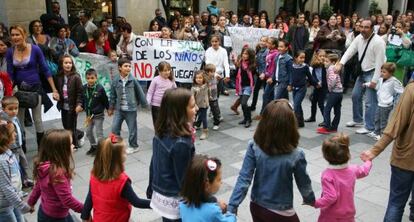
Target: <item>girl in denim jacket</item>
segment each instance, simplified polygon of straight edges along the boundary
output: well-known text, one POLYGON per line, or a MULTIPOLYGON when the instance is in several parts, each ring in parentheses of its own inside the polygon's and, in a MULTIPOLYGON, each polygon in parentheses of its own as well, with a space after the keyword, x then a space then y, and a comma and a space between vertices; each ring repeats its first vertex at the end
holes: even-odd
POLYGON ((196 155, 193 159, 186 173, 181 192, 184 200, 180 202, 180 214, 183 221, 212 222, 210 221, 221 222, 236 222, 236 215, 229 213, 225 213, 226 207, 225 203, 217 200, 217 198, 213 196, 220 189, 222 176, 222 169, 220 160, 216 158, 212 158, 202 155, 196 155))
POLYGON ((258 125, 253 139, 249 142, 246 154, 234 189, 229 202, 228 211, 236 213, 238 207, 245 197, 254 176, 251 197, 250 208, 253 221, 299 221, 293 206, 293 176, 305 204, 313 204, 315 200, 314 193, 311 186, 311 181, 306 169, 307 162, 303 150, 298 148, 299 136, 295 115, 291 106, 286 99, 281 99, 270 102, 265 108, 261 119, 258 125))

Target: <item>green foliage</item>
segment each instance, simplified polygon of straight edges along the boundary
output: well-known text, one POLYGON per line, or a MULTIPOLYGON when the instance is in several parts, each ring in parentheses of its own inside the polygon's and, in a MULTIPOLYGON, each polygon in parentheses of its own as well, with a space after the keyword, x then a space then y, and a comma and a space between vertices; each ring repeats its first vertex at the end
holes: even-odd
POLYGON ((375 15, 380 14, 382 10, 381 9, 379 6, 378 2, 374 0, 372 0, 369 6, 369 15, 372 16, 370 15, 375 15))
POLYGON ((321 18, 325 20, 329 20, 330 16, 333 15, 333 7, 332 7, 326 2, 325 2, 322 7, 321 12, 321 18))

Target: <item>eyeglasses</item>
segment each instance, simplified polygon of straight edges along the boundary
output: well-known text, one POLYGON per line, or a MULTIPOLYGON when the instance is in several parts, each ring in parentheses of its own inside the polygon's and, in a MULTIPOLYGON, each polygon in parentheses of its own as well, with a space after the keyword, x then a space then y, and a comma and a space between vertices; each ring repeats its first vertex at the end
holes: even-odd
POLYGON ((205 161, 205 163, 207 170, 211 172, 215 172, 217 169, 217 163, 213 160, 209 159, 205 161))

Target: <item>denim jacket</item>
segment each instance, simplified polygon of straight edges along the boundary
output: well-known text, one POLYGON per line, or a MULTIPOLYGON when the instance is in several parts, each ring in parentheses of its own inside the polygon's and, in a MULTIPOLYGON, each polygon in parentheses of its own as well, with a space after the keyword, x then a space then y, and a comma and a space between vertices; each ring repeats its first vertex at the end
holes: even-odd
POLYGON ((303 149, 297 148, 290 153, 280 155, 270 156, 263 152, 253 140, 249 141, 247 151, 234 189, 229 201, 228 207, 228 211, 235 213, 238 207, 245 197, 247 193, 254 175, 253 186, 251 192, 251 201, 265 208, 282 211, 293 208, 293 176, 295 179, 296 183, 305 203, 313 203, 315 200, 315 196, 311 186, 311 181, 307 173, 306 168, 307 163, 303 149))
POLYGON ((292 70, 293 58, 287 53, 284 54, 279 54, 275 59, 275 67, 276 67, 274 76, 273 74, 272 77, 272 79, 275 83, 276 79, 276 75, 277 75, 277 82, 285 84, 288 84, 292 70), (279 72, 277 73, 276 73, 276 69, 279 72), (279 63, 278 61, 279 59, 279 63))
POLYGON ((151 162, 150 179, 153 190, 165 196, 172 197, 178 197, 181 190, 182 184, 186 170, 190 163, 195 153, 195 148, 191 136, 181 137, 177 137, 165 136, 161 138, 156 135, 153 140, 153 153, 151 162))
MULTIPOLYGON (((136 111, 139 104, 144 108, 147 106, 147 103, 145 95, 141 87, 136 79, 130 73, 128 76, 128 80, 125 86, 126 88, 126 92, 128 107, 128 111, 136 111)), ((110 97, 110 109, 120 110, 121 96, 122 98, 123 83, 119 75, 113 79, 111 86, 110 97)))
POLYGON ((265 73, 266 69, 266 57, 268 53, 269 50, 267 48, 263 48, 259 50, 256 55, 257 73, 259 75, 263 73, 265 73))

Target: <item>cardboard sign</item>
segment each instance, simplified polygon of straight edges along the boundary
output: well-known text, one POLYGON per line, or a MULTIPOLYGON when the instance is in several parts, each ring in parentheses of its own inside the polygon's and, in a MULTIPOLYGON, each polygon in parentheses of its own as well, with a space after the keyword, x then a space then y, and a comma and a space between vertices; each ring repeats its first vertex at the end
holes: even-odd
POLYGON ((161 31, 146 31, 148 32, 143 32, 143 36, 149 38, 160 38, 160 37, 162 33, 161 31))
POLYGON ((255 49, 256 45, 260 42, 260 38, 264 36, 270 37, 274 37, 278 38, 279 34, 279 30, 275 29, 254 28, 250 27, 228 27, 228 31, 229 31, 232 42, 233 53, 234 52, 238 55, 240 54, 242 49, 244 45, 248 45, 251 48, 255 49))

